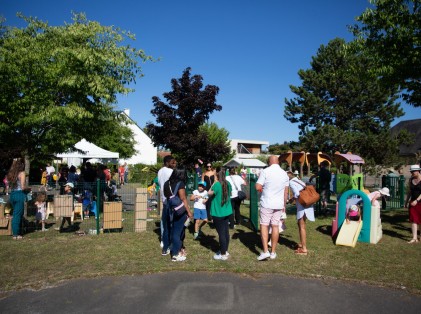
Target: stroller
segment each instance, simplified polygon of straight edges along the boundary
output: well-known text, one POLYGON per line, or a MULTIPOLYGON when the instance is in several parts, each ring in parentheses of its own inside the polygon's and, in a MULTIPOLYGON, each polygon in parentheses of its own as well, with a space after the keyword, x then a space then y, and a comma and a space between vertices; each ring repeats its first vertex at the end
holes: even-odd
POLYGON ((117 185, 115 180, 111 180, 110 183, 110 185, 106 187, 106 191, 107 199, 109 202, 120 202, 122 201, 121 196, 118 195, 117 189, 117 185))

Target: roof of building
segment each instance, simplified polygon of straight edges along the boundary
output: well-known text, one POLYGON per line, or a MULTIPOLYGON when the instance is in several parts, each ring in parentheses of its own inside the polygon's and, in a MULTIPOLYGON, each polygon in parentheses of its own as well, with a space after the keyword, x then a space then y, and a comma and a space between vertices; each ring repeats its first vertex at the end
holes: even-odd
POLYGON ((392 134, 396 134, 402 130, 406 130, 411 133, 413 133, 415 137, 415 143, 408 145, 403 144, 399 146, 400 155, 413 155, 420 151, 421 151, 421 119, 415 119, 413 120, 408 120, 402 121, 397 124, 393 127, 391 129, 392 134))
POLYGON ((266 166, 266 164, 261 161, 257 159, 251 158, 243 158, 245 159, 238 158, 234 158, 224 164, 224 166, 229 167, 237 167, 241 165, 244 165, 245 167, 254 168, 262 168, 266 166))

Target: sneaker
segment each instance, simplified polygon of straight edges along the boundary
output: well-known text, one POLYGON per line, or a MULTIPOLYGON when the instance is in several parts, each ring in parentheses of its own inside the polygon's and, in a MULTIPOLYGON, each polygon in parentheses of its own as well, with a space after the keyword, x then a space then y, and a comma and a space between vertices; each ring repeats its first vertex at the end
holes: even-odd
POLYGON ((186 259, 186 257, 179 254, 174 256, 173 255, 172 260, 174 262, 178 262, 187 260, 186 259))
POLYGON ((229 255, 225 254, 225 255, 220 254, 216 254, 212 257, 216 260, 227 260, 229 255))
POLYGON ((169 248, 166 250, 162 250, 162 251, 161 255, 164 256, 171 254, 170 253, 170 249, 169 248))
MULTIPOLYGON (((215 254, 217 255, 221 255, 221 252, 219 251, 215 254)), ((225 255, 228 256, 230 256, 229 252, 227 251, 225 255)))
POLYGON ((268 252, 262 252, 258 258, 256 258, 260 261, 261 261, 265 260, 271 256, 272 255, 268 252))
POLYGON ((270 255, 270 259, 275 259, 277 256, 276 252, 272 252, 270 255))

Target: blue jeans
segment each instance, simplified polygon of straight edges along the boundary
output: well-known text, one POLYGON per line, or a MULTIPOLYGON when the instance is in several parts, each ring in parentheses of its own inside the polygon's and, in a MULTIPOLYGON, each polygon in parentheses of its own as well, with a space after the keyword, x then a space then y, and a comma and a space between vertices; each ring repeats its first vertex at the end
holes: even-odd
POLYGON ((182 243, 184 239, 185 233, 185 228, 184 224, 186 221, 187 213, 184 213, 184 214, 180 216, 175 216, 174 214, 173 218, 171 230, 171 256, 173 256, 178 255, 182 247, 182 243))
POLYGON ((170 242, 170 233, 171 227, 169 213, 169 206, 164 201, 163 208, 161 219, 161 240, 163 243, 163 251, 165 251, 169 248, 170 242))
POLYGON ((21 190, 17 190, 19 191, 12 191, 10 198, 10 202, 12 206, 13 210, 12 230, 13 236, 18 236, 21 232, 20 228, 21 228, 22 219, 24 212, 24 204, 26 200, 26 194, 21 190))

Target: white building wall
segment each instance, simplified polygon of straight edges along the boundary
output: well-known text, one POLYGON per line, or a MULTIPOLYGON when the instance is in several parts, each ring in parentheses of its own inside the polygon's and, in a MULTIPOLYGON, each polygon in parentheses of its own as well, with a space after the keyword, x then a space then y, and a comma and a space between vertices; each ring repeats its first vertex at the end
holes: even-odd
MULTIPOLYGON (((136 164, 140 163, 149 165, 153 165, 157 163, 157 149, 154 145, 152 141, 143 131, 137 124, 130 124, 129 126, 131 130, 132 130, 134 134, 134 138, 136 142, 135 149, 137 153, 129 159, 120 161, 122 162, 126 162, 129 164, 136 164)), ((129 117, 129 110, 125 108, 124 113, 129 117)))

